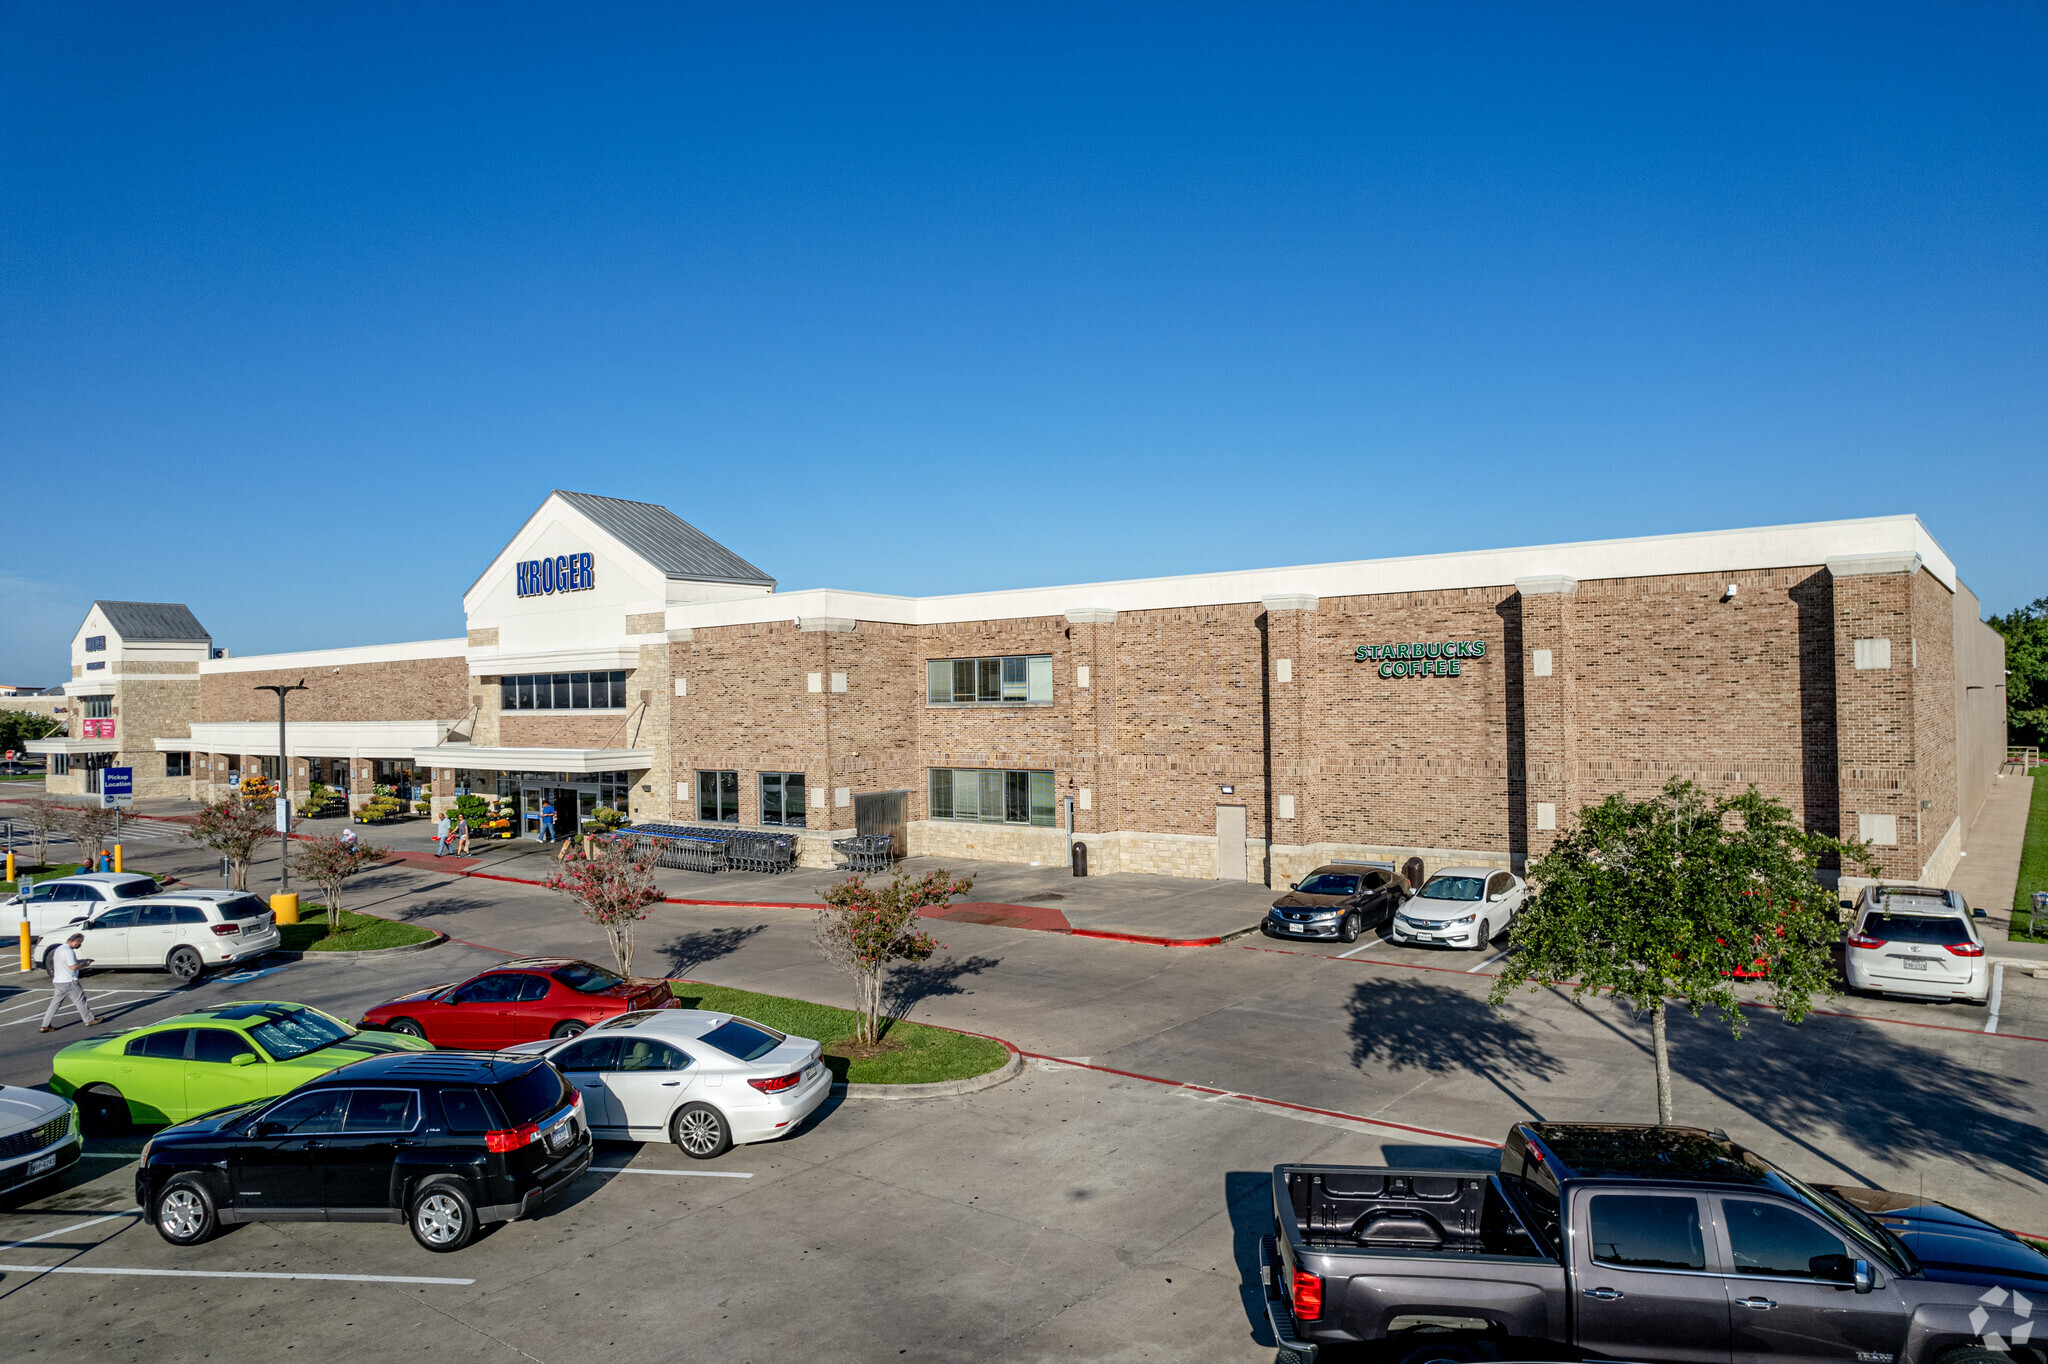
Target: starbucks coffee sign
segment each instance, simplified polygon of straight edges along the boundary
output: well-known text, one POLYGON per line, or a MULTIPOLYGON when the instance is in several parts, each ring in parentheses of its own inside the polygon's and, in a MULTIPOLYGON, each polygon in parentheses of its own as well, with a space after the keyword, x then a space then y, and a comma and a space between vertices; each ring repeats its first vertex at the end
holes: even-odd
POLYGON ((1358 645, 1355 656, 1357 662, 1378 662, 1378 675, 1383 678, 1412 677, 1460 677, 1462 662, 1485 658, 1487 646, 1484 640, 1358 645))

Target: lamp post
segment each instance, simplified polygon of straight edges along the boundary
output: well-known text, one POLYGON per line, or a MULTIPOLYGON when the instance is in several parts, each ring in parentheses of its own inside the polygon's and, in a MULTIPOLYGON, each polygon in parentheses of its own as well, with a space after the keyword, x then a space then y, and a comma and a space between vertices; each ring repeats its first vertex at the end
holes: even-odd
POLYGON ((289 692, 308 689, 302 677, 297 684, 258 685, 255 690, 273 692, 278 701, 279 751, 279 784, 277 802, 277 824, 280 837, 280 893, 289 891, 288 845, 289 831, 289 772, 286 742, 286 697, 289 692))

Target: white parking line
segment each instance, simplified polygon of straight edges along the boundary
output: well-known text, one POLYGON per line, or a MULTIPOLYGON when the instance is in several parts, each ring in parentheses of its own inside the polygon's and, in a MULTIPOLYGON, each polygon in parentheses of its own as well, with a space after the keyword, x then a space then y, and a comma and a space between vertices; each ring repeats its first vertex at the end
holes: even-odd
POLYGON ((51 1231, 29 1238, 0 1246, 0 1251, 32 1244, 122 1218, 140 1215, 141 1209, 137 1207, 51 1231))
POLYGON ((1340 958, 1349 958, 1380 947, 1393 945, 1393 940, 1386 939, 1373 941, 1339 955, 1340 958))
POLYGON ((1508 948, 1484 960, 1472 967, 1467 969, 1467 973, 1475 973, 1511 954, 1513 948, 1508 948))
POLYGON ((647 1169, 638 1169, 627 1167, 602 1167, 593 1165, 588 1168, 594 1172, 616 1173, 678 1177, 704 1177, 738 1179, 750 1179, 754 1177, 753 1173, 647 1169))
POLYGON ((1994 964, 1992 983, 1988 1001, 1988 1016, 1983 1031, 1989 1035, 1997 1032, 2002 995, 2002 982, 2005 963, 2001 962, 1994 964))
POLYGON ((34 1274, 64 1274, 169 1277, 196 1277, 253 1280, 301 1280, 358 1283, 379 1283, 466 1286, 477 1282, 472 1278, 455 1278, 312 1273, 190 1270, 118 1267, 52 1266, 0 1264, 0 1272, 34 1274))

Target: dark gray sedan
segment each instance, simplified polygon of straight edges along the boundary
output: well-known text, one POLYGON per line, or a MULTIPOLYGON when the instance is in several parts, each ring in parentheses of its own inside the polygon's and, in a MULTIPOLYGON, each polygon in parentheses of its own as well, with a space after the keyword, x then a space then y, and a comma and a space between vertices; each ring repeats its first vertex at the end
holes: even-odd
POLYGON ((1332 864, 1318 867, 1300 882, 1291 884, 1288 893, 1276 901, 1262 927, 1268 936, 1307 939, 1332 939, 1350 944, 1366 929, 1389 920, 1410 892, 1406 879, 1390 867, 1332 864))

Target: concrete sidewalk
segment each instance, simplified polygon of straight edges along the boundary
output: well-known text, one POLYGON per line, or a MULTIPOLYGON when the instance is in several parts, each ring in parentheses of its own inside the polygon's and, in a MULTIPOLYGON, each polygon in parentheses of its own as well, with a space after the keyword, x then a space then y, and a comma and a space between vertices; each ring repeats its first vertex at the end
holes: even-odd
POLYGON ((1985 909, 1986 945, 1994 955, 2011 958, 2048 961, 2048 944, 2010 941, 2013 903, 2035 777, 2005 775, 1994 778, 1985 800, 1964 839, 1964 855, 1947 885, 1961 892, 1971 906, 1985 909))

